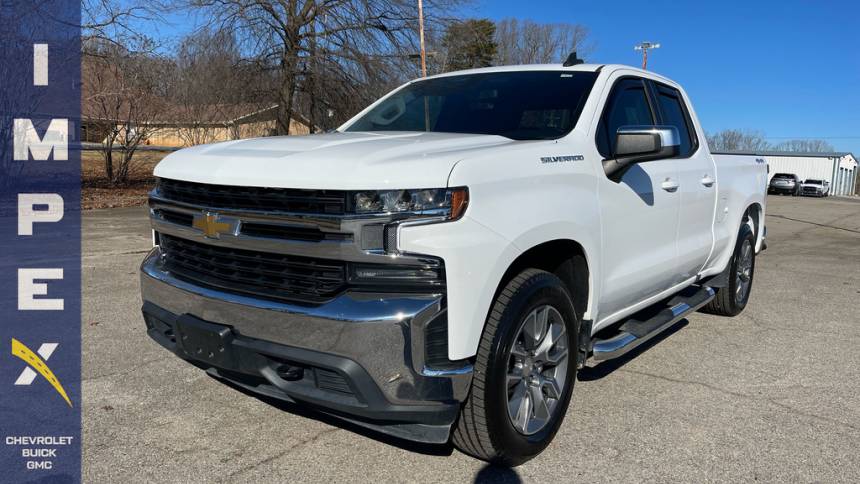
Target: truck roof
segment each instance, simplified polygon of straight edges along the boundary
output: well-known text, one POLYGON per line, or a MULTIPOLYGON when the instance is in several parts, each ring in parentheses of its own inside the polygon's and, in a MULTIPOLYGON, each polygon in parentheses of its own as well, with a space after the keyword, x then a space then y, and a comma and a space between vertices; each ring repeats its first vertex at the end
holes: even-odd
POLYGON ((427 79, 464 75, 498 72, 525 71, 536 71, 595 72, 599 70, 611 71, 621 69, 635 71, 637 74, 654 79, 659 79, 667 82, 674 83, 673 81, 651 71, 647 71, 636 67, 620 64, 579 64, 566 67, 561 64, 526 64, 522 65, 514 65, 498 66, 454 71, 428 76, 427 79))

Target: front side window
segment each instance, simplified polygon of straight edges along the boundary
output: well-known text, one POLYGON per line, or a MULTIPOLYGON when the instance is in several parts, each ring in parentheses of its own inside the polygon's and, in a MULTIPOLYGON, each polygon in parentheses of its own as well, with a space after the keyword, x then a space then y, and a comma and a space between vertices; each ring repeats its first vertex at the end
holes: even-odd
POLYGON ((598 74, 593 72, 549 71, 526 71, 522 72, 501 72, 451 76, 418 81, 406 86, 345 128, 347 132, 370 131, 418 131, 497 135, 519 140, 556 139, 565 135, 573 129, 598 74))
POLYGON ((649 126, 654 125, 654 117, 648 101, 644 85, 641 80, 636 79, 622 80, 616 85, 611 95, 603 116, 598 127, 597 139, 598 149, 605 158, 609 158, 615 153, 616 135, 619 128, 623 126, 649 126))

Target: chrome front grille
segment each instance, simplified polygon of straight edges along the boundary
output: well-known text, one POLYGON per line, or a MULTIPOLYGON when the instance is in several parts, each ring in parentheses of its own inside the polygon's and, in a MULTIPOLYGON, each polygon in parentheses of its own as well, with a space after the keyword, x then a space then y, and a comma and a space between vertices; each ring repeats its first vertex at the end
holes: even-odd
MULTIPOLYGON (((424 292, 439 293, 445 286, 444 262, 437 258, 397 252, 396 237, 399 220, 390 214, 368 215, 320 213, 301 213, 294 206, 275 205, 274 197, 289 204, 289 194, 311 192, 329 195, 346 192, 220 186, 161 179, 157 188, 150 195, 149 203, 152 227, 162 254, 160 265, 174 277, 192 284, 235 294, 308 305, 323 304, 347 292, 424 292)), ((309 211, 312 203, 305 198, 303 208, 309 211)))
POLYGON ((195 284, 236 293, 271 299, 313 304, 323 302, 337 295, 347 284, 346 264, 341 261, 301 257, 215 246, 162 234, 159 239, 165 268, 175 277, 195 284))
POLYGON ((339 215, 347 213, 347 192, 336 190, 316 190, 231 186, 198 183, 161 178, 158 182, 157 191, 163 198, 177 202, 214 209, 233 210, 249 210, 262 212, 297 213, 339 215))

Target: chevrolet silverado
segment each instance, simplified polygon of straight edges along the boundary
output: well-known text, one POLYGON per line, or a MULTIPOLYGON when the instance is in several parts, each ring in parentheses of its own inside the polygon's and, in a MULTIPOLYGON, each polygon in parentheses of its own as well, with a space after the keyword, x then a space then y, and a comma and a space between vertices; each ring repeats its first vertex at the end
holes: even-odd
POLYGON ((299 403, 396 437, 431 443, 451 442, 464 452, 488 461, 515 466, 539 454, 552 440, 567 413, 578 369, 624 355, 698 309, 730 317, 742 312, 750 297, 756 254, 764 247, 767 174, 763 160, 710 153, 704 132, 682 87, 663 76, 630 67, 569 62, 564 65, 509 66, 454 72, 409 82, 371 105, 332 133, 229 141, 183 149, 168 156, 154 169, 158 182, 149 199, 154 248, 141 265, 143 313, 149 335, 159 344, 218 378, 259 394, 299 403))

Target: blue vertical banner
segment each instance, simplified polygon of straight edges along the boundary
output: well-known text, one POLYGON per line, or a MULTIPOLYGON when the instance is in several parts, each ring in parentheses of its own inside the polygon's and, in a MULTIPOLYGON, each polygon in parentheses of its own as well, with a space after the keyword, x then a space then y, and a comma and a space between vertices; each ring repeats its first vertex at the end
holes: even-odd
POLYGON ((80 153, 79 146, 81 99, 81 3, 73 0, 1 0, 0 59, 0 439, 0 482, 81 482, 81 294, 80 153))

